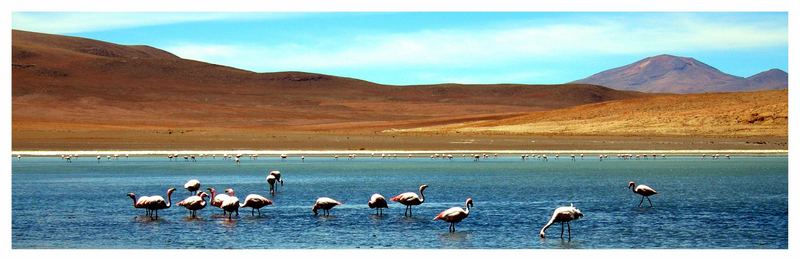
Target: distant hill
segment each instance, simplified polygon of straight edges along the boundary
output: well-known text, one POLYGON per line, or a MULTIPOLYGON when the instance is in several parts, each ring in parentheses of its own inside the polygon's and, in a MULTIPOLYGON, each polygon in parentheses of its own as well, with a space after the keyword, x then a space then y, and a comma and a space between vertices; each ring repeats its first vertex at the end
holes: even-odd
POLYGON ((519 116, 493 120, 484 120, 398 130, 394 131, 401 133, 434 133, 441 135, 448 133, 549 135, 592 135, 653 137, 666 135, 679 136, 695 136, 740 137, 765 136, 788 137, 788 90, 773 90, 769 91, 672 95, 663 95, 596 103, 548 111, 534 112, 519 116))
POLYGON ((615 90, 600 86, 585 84, 537 85, 503 84, 477 85, 446 84, 405 86, 383 85, 356 79, 304 72, 259 73, 181 58, 168 52, 147 46, 127 46, 89 39, 12 30, 12 121, 15 132, 39 124, 80 124, 88 129, 92 126, 114 126, 130 128, 191 126, 196 127, 251 127, 281 129, 325 129, 340 124, 362 123, 383 128, 400 122, 406 126, 415 122, 423 124, 469 118, 502 117, 510 114, 551 109, 604 101, 641 97, 642 93, 615 90))
POLYGON ((758 90, 781 89, 788 87, 788 73, 778 69, 773 69, 745 78, 727 74, 713 67, 692 58, 667 55, 660 55, 646 58, 631 64, 597 73, 587 78, 575 81, 573 83, 597 84, 620 90, 629 90, 656 93, 694 93, 717 92, 733 92, 758 90))

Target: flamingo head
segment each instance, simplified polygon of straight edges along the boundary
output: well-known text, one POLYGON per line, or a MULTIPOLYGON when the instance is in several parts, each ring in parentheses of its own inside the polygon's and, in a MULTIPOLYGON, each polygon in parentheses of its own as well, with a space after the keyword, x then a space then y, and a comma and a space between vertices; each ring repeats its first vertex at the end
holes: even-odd
POLYGON ((473 206, 473 202, 472 198, 468 198, 466 201, 466 205, 469 207, 475 207, 473 206))
POLYGON ((316 217, 317 214, 318 216, 318 212, 317 210, 319 209, 319 205, 318 204, 314 204, 312 207, 312 211, 316 217))
POLYGON ((211 187, 209 187, 205 190, 209 190, 208 191, 213 194, 217 192, 216 191, 215 188, 211 187))
POLYGON ((424 184, 419 187, 419 191, 421 191, 425 190, 428 186, 429 185, 424 184))
POLYGON ((635 183, 632 181, 631 180, 628 184, 628 188, 631 188, 635 186, 635 183))
POLYGON ((176 192, 176 189, 171 187, 171 189, 170 187, 167 191, 167 195, 171 195, 175 190, 176 192))
POLYGON ((576 208, 571 204, 573 212, 573 219, 578 219, 583 217, 584 216, 580 210, 576 208))
POLYGON ((206 197, 210 197, 209 196, 208 194, 204 192, 201 192, 197 195, 202 198, 206 197))
POLYGON ((135 199, 136 195, 133 193, 128 193, 127 196, 132 198, 135 199))
POLYGON ((225 190, 225 193, 229 195, 230 196, 234 196, 234 192, 235 193, 233 189, 231 188, 229 188, 225 190))

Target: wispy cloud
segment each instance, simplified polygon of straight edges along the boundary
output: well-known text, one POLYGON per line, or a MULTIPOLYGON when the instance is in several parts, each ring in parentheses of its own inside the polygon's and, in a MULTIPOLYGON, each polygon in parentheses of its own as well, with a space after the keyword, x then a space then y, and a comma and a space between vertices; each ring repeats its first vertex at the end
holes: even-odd
POLYGON ((224 20, 223 21, 253 19, 275 19, 295 15, 291 13, 151 13, 117 13, 113 12, 101 13, 63 13, 41 12, 23 12, 12 14, 12 28, 16 29, 39 32, 61 34, 89 32, 138 27, 192 22, 224 20))
POLYGON ((471 67, 477 65, 494 65, 537 60, 550 60, 581 56, 596 56, 626 54, 678 53, 690 51, 715 51, 782 46, 787 44, 788 33, 785 23, 742 21, 717 21, 702 17, 677 15, 673 16, 658 16, 654 19, 624 20, 599 19, 592 21, 541 24, 524 22, 498 27, 460 29, 422 30, 404 33, 355 34, 333 42, 328 39, 312 42, 287 42, 270 45, 246 43, 177 43, 164 48, 182 57, 263 71, 290 70, 312 70, 340 68, 430 66, 471 67))

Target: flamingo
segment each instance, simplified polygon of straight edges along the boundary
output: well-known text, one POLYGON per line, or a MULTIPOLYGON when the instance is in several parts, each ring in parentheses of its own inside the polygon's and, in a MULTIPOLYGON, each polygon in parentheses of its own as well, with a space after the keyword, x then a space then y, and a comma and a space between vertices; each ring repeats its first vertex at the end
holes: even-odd
POLYGON ((565 206, 556 208, 552 216, 548 222, 540 231, 539 235, 541 238, 545 238, 545 232, 553 223, 557 222, 561 223, 561 229, 562 227, 561 236, 563 240, 563 224, 567 222, 568 228, 568 240, 572 239, 571 238, 571 233, 570 222, 583 217, 583 215, 580 210, 576 208, 571 204, 569 206, 565 206))
POLYGON ((139 208, 146 208, 151 219, 158 219, 158 210, 163 209, 171 207, 171 194, 177 189, 173 188, 168 188, 167 193, 168 201, 165 201, 162 196, 156 195, 146 197, 142 197, 137 201, 134 193, 129 193, 128 196, 135 200, 134 207, 139 208), (153 213, 155 213, 155 218, 152 217, 153 213))
POLYGON ((239 166, 240 166, 240 158, 238 157, 236 157, 235 160, 234 159, 236 165, 239 166))
MULTIPOLYGON (((220 208, 223 201, 229 197, 229 195, 225 194, 217 194, 215 188, 211 187, 206 189, 211 193, 211 205, 220 208)), ((223 209, 223 214, 227 213, 223 209)))
POLYGON ((468 217, 470 211, 470 207, 474 207, 472 198, 467 198, 465 202, 465 208, 463 209, 459 207, 453 207, 439 213, 433 220, 442 220, 450 223, 449 232, 455 232, 455 224, 459 222, 468 217))
POLYGON ((245 198, 244 203, 240 204, 240 208, 250 207, 251 209, 251 216, 254 216, 255 210, 258 210, 259 216, 261 215, 260 210, 260 208, 270 205, 274 204, 273 203, 272 201, 260 195, 256 194, 250 194, 245 198))
POLYGON ((275 189, 274 189, 276 181, 276 177, 274 176, 275 175, 269 174, 266 179, 266 180, 269 185, 270 189, 270 194, 274 195, 275 193, 275 189))
POLYGON ((277 182, 278 181, 283 187, 283 182, 282 180, 280 171, 274 170, 272 171, 270 171, 270 175, 276 176, 275 177, 277 182))
POLYGON ((146 206, 149 202, 150 201, 149 197, 145 196, 140 196, 138 200, 137 201, 136 194, 134 193, 128 193, 127 196, 133 199, 133 207, 136 208, 144 208, 146 212, 146 214, 144 215, 150 216, 150 211, 146 206))
POLYGON ((178 206, 182 206, 189 210, 192 218, 196 218, 196 211, 205 208, 207 204, 205 198, 209 195, 204 192, 199 192, 199 194, 191 196, 177 203, 178 206))
POLYGON ((21 155, 19 154, 17 154, 17 159, 20 160, 21 159, 21 155))
POLYGON ((405 210, 404 215, 408 216, 412 216, 411 207, 413 205, 421 205, 424 201, 424 196, 423 192, 428 186, 424 184, 419 187, 419 191, 420 195, 419 196, 413 192, 407 192, 403 193, 391 198, 391 201, 398 202, 406 206, 405 210))
POLYGON ((228 219, 231 220, 233 212, 236 212, 237 218, 238 216, 239 203, 239 199, 235 196, 234 197, 234 193, 233 189, 230 189, 230 188, 225 191, 228 193, 229 197, 223 200, 220 206, 224 211, 228 212, 228 219))
POLYGON ((377 216, 379 211, 381 216, 382 216, 382 208, 388 208, 388 205, 386 200, 383 195, 376 193, 371 196, 371 197, 368 203, 369 208, 375 208, 376 210, 376 214, 377 216))
POLYGON ((318 209, 322 209, 325 216, 329 216, 329 210, 338 205, 339 205, 343 204, 331 198, 327 197, 321 197, 316 200, 316 201, 312 208, 312 211, 316 217, 317 213, 318 215, 318 209))
POLYGON ((636 186, 636 184, 632 181, 630 181, 628 187, 629 188, 631 188, 633 192, 637 194, 642 195, 642 199, 640 201, 639 208, 642 205, 644 198, 647 198, 649 203, 651 207, 653 207, 652 203, 649 198, 649 196, 656 194, 658 193, 653 189, 646 185, 640 185, 636 186))
POLYGON ((191 179, 185 183, 184 188, 188 190, 192 195, 196 195, 198 192, 201 185, 198 179, 191 179))

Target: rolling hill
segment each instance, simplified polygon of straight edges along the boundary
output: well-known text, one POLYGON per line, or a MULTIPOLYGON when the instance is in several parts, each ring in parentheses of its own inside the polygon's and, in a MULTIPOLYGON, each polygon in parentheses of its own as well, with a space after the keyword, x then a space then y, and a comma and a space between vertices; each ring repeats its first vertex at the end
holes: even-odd
POLYGON ((641 93, 618 91, 599 86, 583 84, 545 85, 519 85, 515 84, 475 85, 446 84, 407 86, 388 86, 350 78, 302 72, 257 73, 234 68, 183 59, 162 50, 146 46, 127 46, 81 38, 27 32, 14 30, 12 34, 12 87, 13 121, 15 127, 24 127, 26 123, 52 123, 56 122, 128 126, 201 126, 254 127, 277 126, 312 127, 317 124, 411 120, 430 121, 432 117, 456 117, 493 115, 551 109, 611 100, 638 97, 641 93))

